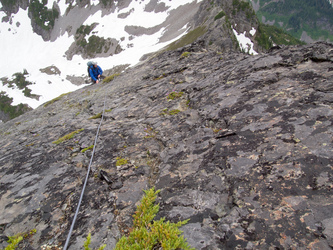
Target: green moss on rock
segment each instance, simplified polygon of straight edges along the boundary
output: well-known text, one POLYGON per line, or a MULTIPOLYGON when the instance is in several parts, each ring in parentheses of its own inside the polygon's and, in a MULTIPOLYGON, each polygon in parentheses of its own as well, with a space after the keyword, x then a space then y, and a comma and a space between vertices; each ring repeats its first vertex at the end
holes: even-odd
POLYGON ((128 160, 124 158, 118 157, 116 158, 117 162, 116 160, 116 166, 119 166, 124 165, 128 163, 128 160))
POLYGON ((102 117, 102 113, 99 113, 89 118, 88 119, 88 120, 101 118, 102 117))
POLYGON ((83 128, 81 129, 79 129, 68 134, 62 137, 57 140, 52 142, 54 144, 59 144, 67 140, 71 139, 78 133, 84 130, 83 128))

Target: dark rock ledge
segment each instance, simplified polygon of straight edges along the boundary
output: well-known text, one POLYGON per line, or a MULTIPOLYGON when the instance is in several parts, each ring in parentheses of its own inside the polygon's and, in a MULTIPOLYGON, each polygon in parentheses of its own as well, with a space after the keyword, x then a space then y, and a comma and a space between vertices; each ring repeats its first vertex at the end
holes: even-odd
MULTIPOLYGON (((145 189, 154 186, 161 190, 158 201, 161 207, 158 217, 164 217, 172 221, 191 219, 182 229, 191 246, 201 249, 331 249, 333 245, 333 164, 332 153, 333 46, 324 42, 298 47, 275 48, 270 53, 254 56, 234 53, 224 54, 204 50, 197 43, 174 52, 166 52, 124 73, 109 84, 89 86, 67 95, 47 107, 42 106, 0 126, 1 135, 0 150, 0 238, 36 229, 37 233, 20 243, 21 249, 39 249, 43 246, 63 246, 80 193, 92 150, 80 151, 93 143, 99 120, 87 119, 102 111, 104 97, 107 111, 101 128, 91 174, 69 249, 80 249, 88 233, 92 233, 92 248, 105 242, 111 250, 120 236, 130 230, 133 212, 145 189), (64 135, 81 128, 85 129, 73 138, 57 145, 51 143, 64 135), (180 98, 166 99, 170 92, 184 92, 180 98), (116 166, 117 157, 129 160, 126 165, 116 166), (180 57, 184 51, 191 52, 188 57, 180 57)), ((7 244, 2 240, 0 248, 7 244)))

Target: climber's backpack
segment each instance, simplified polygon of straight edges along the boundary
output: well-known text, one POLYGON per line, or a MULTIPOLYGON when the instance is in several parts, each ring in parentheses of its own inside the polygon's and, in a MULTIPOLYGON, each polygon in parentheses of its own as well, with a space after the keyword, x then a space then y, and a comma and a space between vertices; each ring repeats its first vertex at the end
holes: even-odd
POLYGON ((88 69, 87 67, 88 75, 90 78, 90 74, 89 70, 92 65, 93 67, 93 65, 92 61, 88 61, 87 63, 88 69))

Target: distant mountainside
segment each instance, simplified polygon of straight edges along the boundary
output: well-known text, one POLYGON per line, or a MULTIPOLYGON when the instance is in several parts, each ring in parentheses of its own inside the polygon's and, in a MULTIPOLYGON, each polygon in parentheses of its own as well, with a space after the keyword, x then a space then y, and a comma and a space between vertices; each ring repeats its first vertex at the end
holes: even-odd
POLYGON ((6 121, 61 95, 83 87, 86 83, 90 83, 86 73, 86 61, 94 59, 101 65, 106 75, 122 72, 125 68, 132 66, 148 58, 154 53, 161 50, 173 50, 192 43, 198 40, 203 41, 206 48, 222 52, 241 51, 247 54, 255 54, 267 51, 274 45, 288 45, 297 44, 301 42, 276 27, 260 23, 250 3, 242 0, 219 0, 211 1, 189 0, 175 1, 161 0, 139 1, 126 0, 120 1, 103 0, 99 1, 93 0, 76 1, 54 0, 43 1, 33 0, 22 0, 18 1, 0 0, 0 18, 1 22, 0 43, 2 50, 2 57, 8 59, 0 61, 0 120, 6 121))
POLYGON ((303 41, 308 43, 316 41, 328 41, 333 42, 333 13, 332 0, 287 0, 289 1, 277 0, 273 1, 269 0, 250 0, 260 21, 266 24, 269 24, 281 28, 293 36, 303 41))

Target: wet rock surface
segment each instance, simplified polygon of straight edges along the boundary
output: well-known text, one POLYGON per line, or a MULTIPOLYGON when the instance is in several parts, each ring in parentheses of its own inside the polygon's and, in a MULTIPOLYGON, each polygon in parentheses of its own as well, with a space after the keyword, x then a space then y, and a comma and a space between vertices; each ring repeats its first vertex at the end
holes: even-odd
POLYGON ((36 233, 24 239, 20 246, 23 249, 39 249, 43 246, 64 246, 93 150, 83 151, 93 144, 100 120, 91 118, 102 112, 105 103, 105 112, 98 138, 86 191, 70 243, 70 249, 79 249, 91 231, 93 248, 105 243, 111 250, 119 238, 130 230, 134 211, 143 194, 142 190, 154 186, 160 190, 158 201, 161 207, 158 216, 174 222, 190 218, 190 222, 181 228, 190 245, 198 249, 267 249, 272 248, 293 249, 330 249, 333 245, 333 184, 332 153, 333 46, 324 42, 305 46, 274 48, 269 53, 253 56, 237 53, 221 54, 203 49, 198 43, 172 52, 165 52, 123 73, 108 84, 92 85, 64 96, 50 105, 40 107, 0 126, 1 135, 0 152, 0 247, 4 247, 6 237, 36 229, 36 233), (58 144, 51 143, 80 128, 73 138, 58 144))

